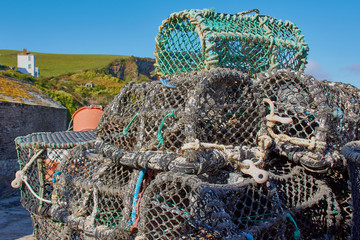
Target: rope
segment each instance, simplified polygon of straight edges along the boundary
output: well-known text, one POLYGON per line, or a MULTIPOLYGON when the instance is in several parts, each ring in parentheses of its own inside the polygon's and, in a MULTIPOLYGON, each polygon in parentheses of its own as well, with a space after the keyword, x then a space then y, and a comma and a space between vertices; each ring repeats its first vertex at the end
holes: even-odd
POLYGON ((18 189, 23 181, 29 190, 33 195, 34 196, 41 201, 44 202, 51 204, 51 200, 47 200, 41 197, 36 193, 35 192, 27 181, 27 177, 25 174, 26 171, 33 163, 45 149, 41 149, 32 156, 28 163, 24 166, 22 170, 16 172, 16 178, 12 181, 11 186, 18 189))
POLYGON ((29 161, 22 169, 22 170, 17 171, 15 175, 16 175, 15 179, 12 181, 11 186, 14 188, 20 188, 22 182, 24 178, 26 170, 30 167, 33 163, 45 149, 41 149, 33 155, 29 161))
POLYGON ((60 175, 61 173, 61 171, 59 171, 55 173, 54 174, 52 179, 53 183, 57 183, 56 182, 55 176, 57 175, 60 175))
POLYGON ((69 123, 67 131, 71 131, 73 128, 72 123, 73 125, 73 119, 72 117, 69 123))
POLYGON ((262 102, 268 103, 270 108, 270 114, 266 116, 267 121, 266 126, 267 124, 267 129, 271 137, 275 139, 278 142, 285 142, 283 143, 289 142, 295 145, 308 147, 309 151, 316 150, 321 150, 325 149, 326 145, 326 142, 325 142, 318 140, 314 137, 309 140, 307 139, 298 138, 294 137, 291 137, 285 134, 275 134, 273 130, 272 129, 275 125, 276 121, 284 124, 288 124, 292 123, 292 119, 290 118, 284 118, 274 114, 274 108, 275 110, 274 104, 270 99, 266 98, 262 102))
POLYGON ((33 156, 29 161, 24 167, 22 170, 24 173, 32 164, 39 156, 45 149, 41 149, 37 152, 35 153, 37 154, 33 155, 33 156))
POLYGON ((286 215, 289 220, 293 223, 296 229, 294 233, 294 238, 295 240, 299 240, 301 236, 300 230, 299 229, 295 221, 291 215, 289 214, 291 213, 287 213, 286 215))
POLYGON ((138 200, 140 188, 146 171, 146 169, 142 169, 139 174, 135 188, 135 190, 132 204, 132 208, 131 219, 129 223, 126 228, 133 226, 136 220, 136 208, 138 200))
POLYGON ((170 88, 176 88, 176 87, 167 83, 167 82, 170 80, 161 78, 160 80, 163 85, 170 88))
POLYGON ((244 15, 254 12, 257 14, 259 14, 260 13, 258 9, 253 9, 249 10, 237 13, 236 15, 244 15))
POLYGON ((145 190, 148 183, 150 183, 151 179, 151 177, 153 174, 154 170, 150 170, 145 174, 147 175, 146 179, 144 179, 142 184, 143 186, 143 188, 139 195, 138 200, 136 206, 136 216, 137 216, 135 221, 133 227, 136 228, 140 219, 139 210, 140 212, 140 202, 143 194, 145 190))
POLYGON ((35 193, 35 192, 31 187, 27 181, 27 176, 23 176, 22 180, 28 188, 33 195, 39 200, 43 202, 45 202, 51 204, 51 201, 49 200, 45 200, 47 199, 42 198, 35 193))
POLYGON ((242 232, 240 232, 240 236, 241 235, 245 236, 247 240, 254 240, 254 238, 251 234, 242 232))
POLYGON ((135 114, 131 121, 129 123, 123 130, 123 135, 125 136, 129 133, 128 130, 136 118, 139 114, 138 112, 137 114, 135 114))
MULTIPOLYGON (((210 143, 202 143, 197 139, 195 140, 197 141, 184 144, 181 149, 184 150, 188 150, 193 149, 197 151, 202 149, 203 148, 208 149, 210 148, 217 149, 223 152, 226 156, 228 160, 228 161, 233 160, 237 161, 236 165, 240 166, 240 170, 245 174, 251 175, 255 180, 257 183, 261 183, 261 184, 266 182, 268 178, 268 172, 265 171, 256 167, 254 162, 251 160, 245 160, 241 161, 240 156, 242 154, 235 154, 229 150, 234 150, 234 147, 231 145, 222 145, 210 143)), ((258 164, 262 162, 260 159, 257 163, 258 164)))
POLYGON ((172 110, 172 112, 167 114, 162 120, 162 121, 159 127, 157 138, 159 142, 159 144, 157 146, 159 147, 160 145, 164 145, 164 142, 163 137, 161 133, 164 123, 167 117, 171 116, 175 118, 176 120, 177 118, 174 113, 174 110, 172 110))

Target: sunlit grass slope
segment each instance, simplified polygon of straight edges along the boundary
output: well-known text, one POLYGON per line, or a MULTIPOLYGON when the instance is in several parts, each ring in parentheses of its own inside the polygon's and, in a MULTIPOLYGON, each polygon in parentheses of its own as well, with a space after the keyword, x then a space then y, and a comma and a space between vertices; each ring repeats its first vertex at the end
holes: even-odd
MULTIPOLYGON (((91 55, 83 54, 85 55, 75 54, 53 54, 43 53, 29 52, 35 55, 37 68, 38 66, 40 70, 40 75, 44 77, 57 76, 69 73, 73 73, 82 71, 86 69, 90 69, 103 68, 111 62, 119 58, 128 58, 128 56, 116 55, 91 55)), ((0 50, 0 64, 16 67, 17 63, 17 54, 23 51, 7 50, 0 50)))

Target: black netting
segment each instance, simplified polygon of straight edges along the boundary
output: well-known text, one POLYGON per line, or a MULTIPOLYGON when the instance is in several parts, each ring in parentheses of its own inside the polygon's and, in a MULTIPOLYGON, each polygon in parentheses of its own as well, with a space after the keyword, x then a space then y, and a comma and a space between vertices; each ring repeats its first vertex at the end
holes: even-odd
POLYGON ((58 222, 55 222, 50 218, 32 214, 31 216, 33 221, 34 233, 34 235, 35 239, 40 240, 80 240, 85 239, 84 235, 82 232, 76 231, 71 230, 66 224, 58 222))
POLYGON ((130 219, 132 196, 133 198, 136 180, 139 174, 139 170, 120 165, 109 159, 97 154, 94 143, 88 143, 74 148, 69 151, 69 156, 62 161, 59 167, 61 174, 56 177, 57 181, 54 185, 53 198, 53 205, 51 210, 51 214, 56 221, 64 222, 76 229, 86 232, 87 235, 102 239, 106 238, 113 239, 127 239, 128 232, 127 230, 130 219))
POLYGON ((265 115, 265 107, 257 97, 252 86, 252 81, 248 76, 237 71, 227 70, 214 70, 193 76, 175 77, 169 84, 177 85, 175 89, 169 88, 158 82, 143 84, 128 84, 105 110, 97 131, 98 136, 104 141, 124 149, 133 151, 160 150, 168 150, 179 153, 183 144, 198 139, 203 142, 216 142, 220 144, 251 145, 256 145, 256 136, 261 124, 262 119, 265 115), (175 114, 165 118, 166 115, 173 112, 175 114), (163 142, 158 139, 160 134, 163 142))
POLYGON ((58 132, 56 133, 44 132, 42 133, 36 133, 16 138, 15 142, 16 144, 20 169, 23 173, 23 178, 21 188, 21 201, 23 206, 30 212, 43 216, 48 216, 48 212, 51 204, 47 201, 51 201, 51 197, 53 189, 53 176, 56 175, 58 165, 68 154, 69 149, 79 144, 96 138, 96 135, 92 132, 58 132), (45 199, 46 201, 40 199, 45 199))
POLYGON ((348 143, 343 149, 343 152, 346 157, 348 161, 348 170, 350 178, 350 183, 352 199, 351 203, 353 211, 352 226, 352 239, 360 239, 360 232, 359 228, 360 224, 360 142, 358 141, 348 143))
MULTIPOLYGON (((340 151, 345 144, 360 137, 359 125, 360 119, 359 90, 349 85, 321 81, 297 71, 289 70, 276 70, 259 73, 255 79, 237 70, 214 69, 206 72, 175 76, 165 85, 159 82, 128 84, 105 110, 97 130, 98 139, 64 149, 48 146, 36 147, 18 144, 19 162, 30 182, 34 192, 51 203, 40 201, 26 186, 22 185, 23 203, 26 208, 40 217, 39 226, 45 221, 54 221, 67 236, 76 235, 99 239, 252 239, 346 239, 351 234, 350 223, 354 207, 356 213, 359 184, 359 164, 352 160, 356 154, 346 154, 348 162, 340 151), (28 165, 33 156, 37 156, 33 164, 28 165), (352 185, 350 190, 346 184, 349 179, 352 185)), ((357 215, 353 214, 353 227, 357 224, 357 215)), ((356 239, 357 230, 351 230, 356 239)), ((358 152, 352 148, 347 152, 358 152)))

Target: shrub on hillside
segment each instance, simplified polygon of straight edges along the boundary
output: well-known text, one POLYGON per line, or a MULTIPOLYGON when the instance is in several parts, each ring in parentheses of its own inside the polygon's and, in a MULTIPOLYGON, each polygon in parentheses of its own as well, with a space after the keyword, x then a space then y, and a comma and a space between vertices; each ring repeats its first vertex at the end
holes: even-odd
POLYGON ((96 78, 99 78, 110 81, 118 82, 121 81, 117 78, 103 72, 96 72, 91 70, 87 70, 87 71, 76 73, 72 75, 73 78, 79 80, 92 80, 96 78))
POLYGON ((71 94, 68 93, 61 90, 57 91, 58 90, 53 91, 48 89, 44 91, 46 92, 45 93, 55 100, 62 104, 63 106, 67 108, 68 112, 67 116, 67 120, 70 121, 72 115, 80 106, 81 108, 81 104, 76 101, 71 94))
POLYGON ((36 82, 36 78, 32 77, 31 75, 22 73, 21 73, 13 70, 9 70, 3 73, 6 76, 21 80, 28 82, 34 83, 36 82))

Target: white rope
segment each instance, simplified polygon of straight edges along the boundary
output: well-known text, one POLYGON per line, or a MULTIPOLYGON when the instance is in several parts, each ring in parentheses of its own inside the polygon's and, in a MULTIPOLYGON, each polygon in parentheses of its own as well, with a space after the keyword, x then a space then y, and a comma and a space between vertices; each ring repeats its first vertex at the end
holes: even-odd
POLYGON ((267 128, 268 132, 273 139, 278 142, 285 142, 283 143, 289 142, 295 145, 308 147, 309 151, 316 150, 323 150, 326 146, 326 142, 321 141, 314 138, 314 137, 309 140, 295 137, 291 137, 285 134, 275 134, 275 133, 272 128, 274 127, 276 122, 279 122, 284 124, 288 124, 292 123, 292 119, 290 118, 284 118, 274 114, 274 110, 275 108, 274 104, 270 99, 266 98, 262 101, 268 103, 270 108, 270 114, 266 116, 267 122, 267 128))
POLYGON ((51 204, 51 201, 49 200, 44 199, 37 195, 35 192, 28 183, 27 181, 27 177, 25 176, 23 176, 22 180, 28 188, 33 195, 38 199, 41 201, 51 204))
MULTIPOLYGON (((181 149, 184 150, 191 150, 189 149, 198 150, 196 151, 201 150, 201 148, 209 149, 210 148, 214 149, 218 149, 225 153, 228 159, 229 160, 233 159, 239 162, 237 165, 240 166, 240 170, 245 174, 251 175, 255 180, 258 183, 264 183, 267 181, 269 173, 265 171, 256 167, 253 161, 249 160, 245 160, 241 162, 239 157, 236 158, 235 156, 230 150, 235 148, 231 145, 224 145, 209 143, 202 143, 197 139, 196 138, 195 142, 192 142, 184 144, 181 149)), ((257 161, 260 162, 262 161, 257 161)))
POLYGON ((22 171, 25 172, 38 157, 44 150, 45 149, 41 149, 34 155, 33 155, 29 162, 23 167, 22 171))
POLYGON ((41 201, 48 203, 52 203, 50 202, 52 201, 41 198, 39 195, 38 196, 27 181, 27 177, 25 174, 26 171, 34 162, 40 155, 45 149, 41 149, 33 155, 29 161, 23 168, 23 169, 16 172, 16 176, 14 180, 12 181, 11 186, 14 188, 20 188, 22 182, 24 182, 27 187, 32 194, 38 199, 41 201))

